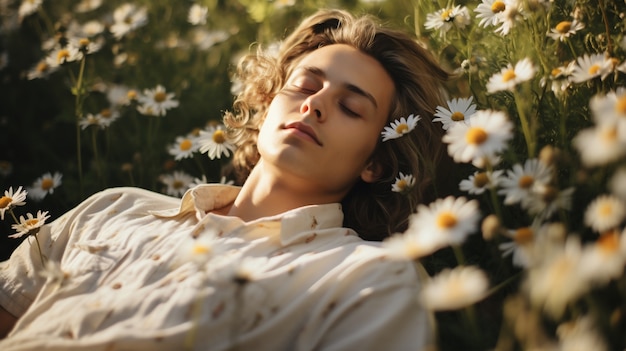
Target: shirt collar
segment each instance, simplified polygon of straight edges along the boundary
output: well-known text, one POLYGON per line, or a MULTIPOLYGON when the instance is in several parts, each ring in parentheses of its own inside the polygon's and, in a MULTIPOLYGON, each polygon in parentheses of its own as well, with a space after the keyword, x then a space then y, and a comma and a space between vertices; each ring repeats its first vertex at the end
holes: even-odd
MULTIPOLYGON (((280 225, 280 241, 284 246, 309 237, 314 234, 321 234, 322 230, 342 227, 344 216, 340 202, 320 205, 309 205, 287 211, 277 215, 257 219, 247 223, 236 217, 220 216, 221 220, 238 221, 243 226, 255 226, 272 223, 280 225)), ((194 212, 199 220, 205 217, 207 213, 213 210, 225 207, 233 203, 241 188, 236 186, 217 184, 203 184, 190 189, 183 195, 179 208, 161 211, 154 211, 150 213, 160 217, 173 217, 194 212)))

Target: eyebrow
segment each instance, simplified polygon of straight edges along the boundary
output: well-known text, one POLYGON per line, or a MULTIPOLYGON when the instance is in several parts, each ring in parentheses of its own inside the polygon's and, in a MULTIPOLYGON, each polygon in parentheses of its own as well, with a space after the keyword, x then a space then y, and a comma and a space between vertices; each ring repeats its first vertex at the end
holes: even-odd
MULTIPOLYGON (((376 100, 373 95, 353 84, 347 83, 343 83, 345 89, 358 95, 364 97, 372 103, 376 109, 378 109, 378 105, 376 100)), ((322 78, 326 78, 326 73, 322 70, 316 67, 309 66, 305 66, 297 69, 303 70, 311 73, 322 78)))

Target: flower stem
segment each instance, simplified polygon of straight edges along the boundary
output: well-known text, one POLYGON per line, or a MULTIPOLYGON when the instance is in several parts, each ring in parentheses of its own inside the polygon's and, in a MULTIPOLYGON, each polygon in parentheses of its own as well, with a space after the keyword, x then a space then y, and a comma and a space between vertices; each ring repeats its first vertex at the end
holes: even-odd
POLYGON ((527 147, 528 155, 529 159, 535 156, 536 150, 536 142, 533 135, 532 127, 529 123, 528 119, 524 110, 521 104, 521 100, 516 90, 513 93, 516 107, 519 117, 523 133, 527 147))
POLYGON ((79 119, 82 118, 82 107, 84 98, 83 93, 83 89, 82 85, 85 66, 86 57, 84 55, 80 63, 80 67, 79 72, 73 92, 76 95, 75 102, 76 128, 76 132, 77 162, 79 181, 80 191, 80 197, 83 198, 84 196, 84 186, 82 166, 81 133, 81 131, 79 123, 79 119))

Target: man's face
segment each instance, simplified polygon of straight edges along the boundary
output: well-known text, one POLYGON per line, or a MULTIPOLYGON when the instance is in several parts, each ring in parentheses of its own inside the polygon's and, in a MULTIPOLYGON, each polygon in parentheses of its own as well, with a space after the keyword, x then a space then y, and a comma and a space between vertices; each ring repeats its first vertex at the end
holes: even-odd
POLYGON ((283 90, 272 101, 258 138, 258 149, 263 163, 268 164, 301 189, 326 193, 336 201, 340 201, 360 177, 367 182, 375 180, 374 170, 369 161, 388 117, 394 89, 393 81, 377 60, 347 45, 335 44, 320 48, 304 56, 288 78, 283 90))

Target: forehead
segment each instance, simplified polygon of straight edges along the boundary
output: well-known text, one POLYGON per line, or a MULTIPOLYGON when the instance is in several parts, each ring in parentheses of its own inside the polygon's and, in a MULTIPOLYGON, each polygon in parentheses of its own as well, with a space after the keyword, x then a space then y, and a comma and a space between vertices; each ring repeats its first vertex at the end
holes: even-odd
POLYGON ((324 72, 326 79, 332 83, 354 85, 374 96, 378 104, 380 112, 388 113, 390 108, 392 97, 394 93, 394 84, 391 78, 385 69, 375 58, 362 52, 351 46, 343 44, 334 44, 332 45, 324 46, 305 55, 298 63, 295 68, 294 73, 298 68, 305 67, 314 67, 324 72))

